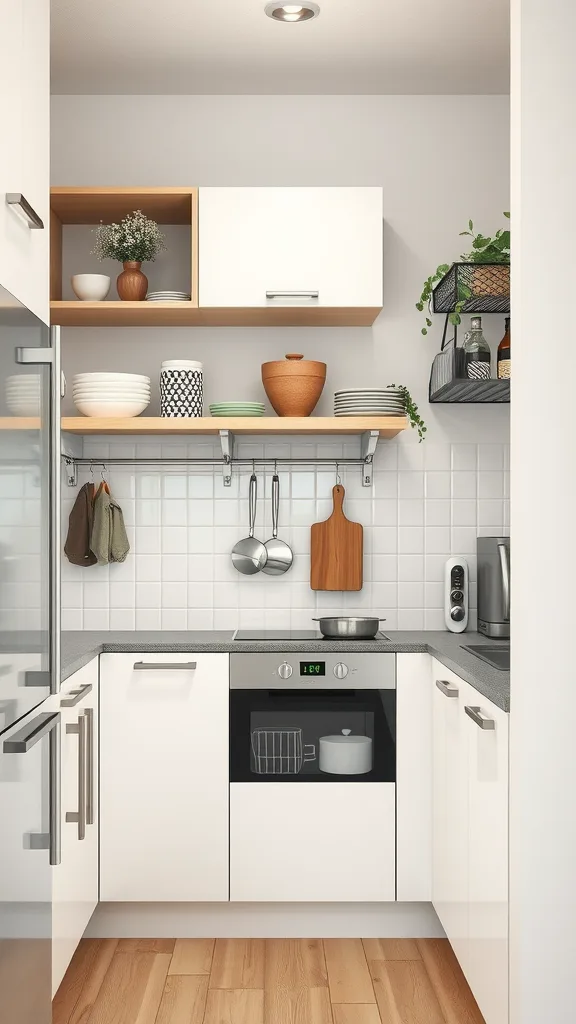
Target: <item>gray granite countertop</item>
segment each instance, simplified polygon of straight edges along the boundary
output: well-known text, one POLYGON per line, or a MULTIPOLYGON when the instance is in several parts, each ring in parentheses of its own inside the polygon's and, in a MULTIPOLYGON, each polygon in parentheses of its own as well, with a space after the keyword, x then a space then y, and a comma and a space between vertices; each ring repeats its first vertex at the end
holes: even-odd
POLYGON ((245 653, 262 652, 311 653, 345 651, 384 653, 430 653, 446 667, 452 670, 503 711, 508 712, 510 707, 510 673, 495 669, 463 649, 462 645, 494 643, 477 633, 453 634, 446 631, 388 631, 389 640, 354 642, 321 640, 300 642, 234 642, 231 631, 67 631, 62 633, 62 680, 66 679, 100 653, 143 653, 230 652, 245 653))

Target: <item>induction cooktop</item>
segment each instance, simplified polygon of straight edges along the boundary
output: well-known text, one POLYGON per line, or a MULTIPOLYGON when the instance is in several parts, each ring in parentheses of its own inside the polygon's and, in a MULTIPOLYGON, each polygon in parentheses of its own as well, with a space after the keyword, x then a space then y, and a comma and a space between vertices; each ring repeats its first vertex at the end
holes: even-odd
MULTIPOLYGON (((299 641, 321 641, 327 639, 333 640, 335 638, 325 638, 320 631, 312 629, 237 629, 233 635, 233 641, 256 642, 299 641)), ((388 639, 380 630, 373 639, 378 640, 388 639)), ((364 639, 360 642, 372 642, 364 639)))

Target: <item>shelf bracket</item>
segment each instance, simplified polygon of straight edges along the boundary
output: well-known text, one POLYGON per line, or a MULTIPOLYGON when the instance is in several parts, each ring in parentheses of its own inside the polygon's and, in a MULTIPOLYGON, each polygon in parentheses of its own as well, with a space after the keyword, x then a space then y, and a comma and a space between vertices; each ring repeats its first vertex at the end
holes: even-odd
POLYGON ((223 429, 219 431, 223 463, 223 485, 230 488, 232 480, 232 463, 234 448, 234 435, 231 431, 223 429))
POLYGON ((361 438, 361 457, 364 463, 363 468, 363 478, 362 480, 363 486, 368 487, 372 485, 373 461, 379 439, 379 430, 370 430, 362 433, 361 438))

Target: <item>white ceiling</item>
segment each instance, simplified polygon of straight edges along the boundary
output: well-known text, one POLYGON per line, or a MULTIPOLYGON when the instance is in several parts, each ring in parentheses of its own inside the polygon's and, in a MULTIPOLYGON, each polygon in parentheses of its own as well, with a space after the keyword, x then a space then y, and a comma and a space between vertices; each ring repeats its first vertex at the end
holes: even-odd
MULTIPOLYGON (((509 0, 320 0, 321 12, 318 19, 300 24, 279 24, 264 15, 264 0, 52 0, 52 89, 53 93, 106 94, 479 94, 507 93, 509 74, 509 0)), ((438 125, 438 132, 447 132, 447 142, 457 129, 473 133, 473 125, 438 125)))

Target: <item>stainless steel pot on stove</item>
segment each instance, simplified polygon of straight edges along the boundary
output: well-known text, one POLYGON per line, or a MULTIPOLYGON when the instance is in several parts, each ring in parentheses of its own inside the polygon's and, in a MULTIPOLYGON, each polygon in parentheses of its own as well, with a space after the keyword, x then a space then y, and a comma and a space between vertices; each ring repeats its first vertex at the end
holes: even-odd
POLYGON ((319 623, 319 629, 325 638, 334 639, 353 639, 358 640, 373 639, 378 631, 380 622, 386 620, 374 617, 341 617, 322 617, 312 619, 319 623))

